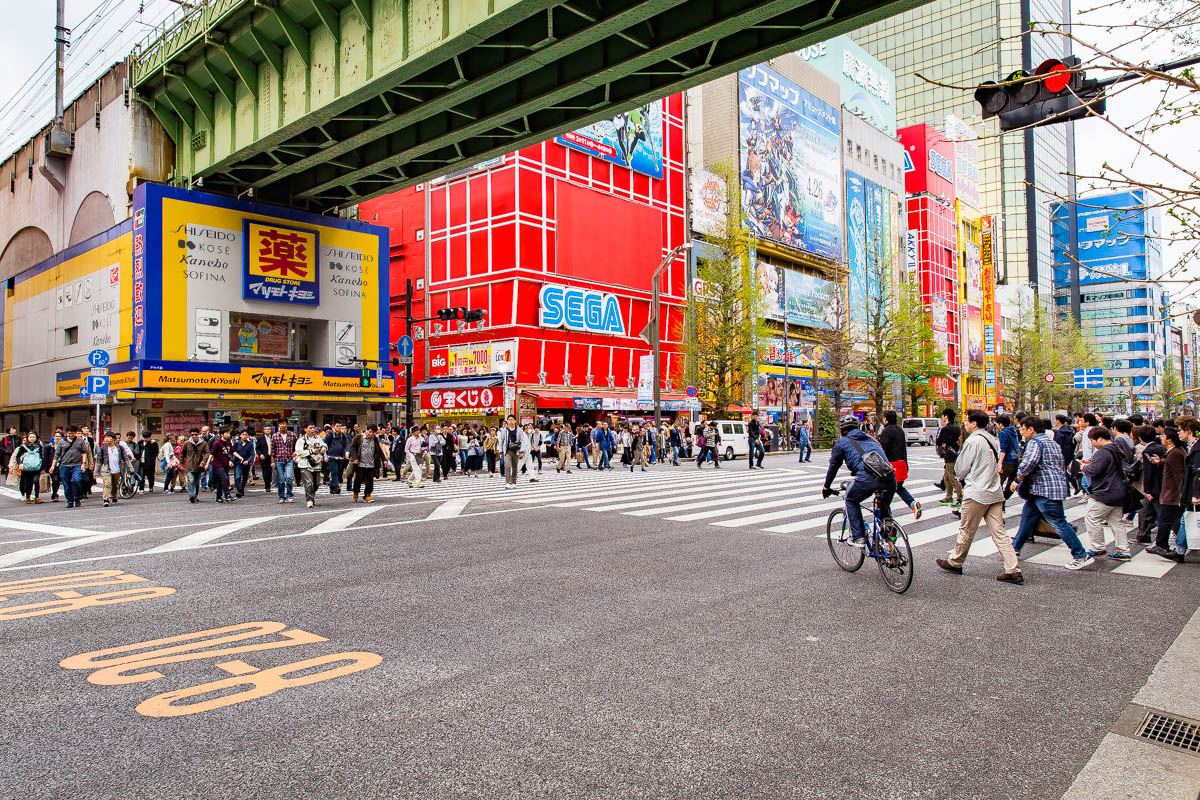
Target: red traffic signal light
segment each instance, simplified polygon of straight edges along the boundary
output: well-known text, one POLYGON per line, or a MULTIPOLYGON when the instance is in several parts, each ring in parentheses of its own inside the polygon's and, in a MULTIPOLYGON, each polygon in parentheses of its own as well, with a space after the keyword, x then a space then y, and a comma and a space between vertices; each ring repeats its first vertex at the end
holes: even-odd
POLYGON ((1058 94, 1071 85, 1074 73, 1064 62, 1058 59, 1050 59, 1043 62, 1035 71, 1035 76, 1041 77, 1041 84, 1049 93, 1058 94))

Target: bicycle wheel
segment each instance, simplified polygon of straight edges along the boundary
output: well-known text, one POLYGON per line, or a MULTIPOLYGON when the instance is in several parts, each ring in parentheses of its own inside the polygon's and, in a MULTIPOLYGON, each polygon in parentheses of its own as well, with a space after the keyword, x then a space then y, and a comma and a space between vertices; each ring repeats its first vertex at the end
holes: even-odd
POLYGON ((882 577, 890 590, 897 593, 905 593, 911 585, 913 577, 913 563, 911 547, 906 533, 900 525, 894 521, 890 521, 885 529, 881 530, 880 543, 885 554, 876 558, 882 577))
POLYGON ((119 486, 118 494, 121 499, 130 499, 136 494, 136 487, 128 482, 123 480, 119 486))
POLYGON ((828 516, 826 533, 828 546, 835 561, 842 569, 848 572, 855 572, 861 567, 865 559, 864 549, 854 547, 850 544, 851 538, 849 529, 845 519, 844 509, 834 509, 828 516))

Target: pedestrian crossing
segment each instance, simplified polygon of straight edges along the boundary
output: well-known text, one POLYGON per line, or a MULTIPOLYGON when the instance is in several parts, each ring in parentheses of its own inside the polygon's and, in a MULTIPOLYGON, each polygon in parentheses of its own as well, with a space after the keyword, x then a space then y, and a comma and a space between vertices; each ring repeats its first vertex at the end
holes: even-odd
MULTIPOLYGON (((454 477, 431 490, 439 497, 468 497, 509 501, 519 504, 705 525, 735 531, 799 538, 824 538, 828 513, 845 505, 841 497, 820 498, 827 464, 810 463, 752 471, 737 461, 725 463, 721 470, 707 466, 699 471, 691 464, 652 467, 648 472, 576 470, 571 474, 543 473, 536 484, 523 475, 516 491, 504 489, 500 477, 454 477)), ((936 487, 934 477, 911 478, 904 484, 923 508, 922 518, 916 521, 897 497, 891 509, 908 534, 913 547, 952 548, 960 526, 951 507, 939 504, 945 493, 936 487)), ((1100 568, 1120 576, 1160 578, 1178 565, 1143 551, 1126 563, 1100 558, 1100 568)), ((1071 560, 1068 548, 1053 538, 1042 536, 1022 554, 1025 563, 1062 566, 1071 560)), ((968 558, 999 560, 999 554, 984 524, 979 527, 968 558)), ((1021 500, 1011 499, 1006 517, 1006 535, 1015 536, 1020 520, 1021 500)), ((1077 497, 1067 500, 1066 518, 1078 528, 1082 525, 1084 506, 1077 497)), ((910 469, 941 466, 941 460, 934 457, 910 458, 910 469)), ((410 495, 414 490, 398 486, 387 494, 410 495)))
MULTIPOLYGON (((661 521, 686 526, 701 526, 734 534, 823 539, 829 511, 844 507, 842 497, 821 498, 827 463, 798 463, 778 456, 767 469, 748 470, 745 459, 697 469, 693 463, 653 466, 647 471, 573 469, 571 473, 557 473, 553 468, 522 475, 516 487, 508 487, 500 476, 455 476, 419 489, 388 478, 375 483, 373 506, 351 505, 347 493, 328 498, 328 487, 322 487, 318 510, 307 528, 286 536, 308 536, 390 524, 383 519, 398 519, 402 509, 417 517, 398 524, 433 522, 474 513, 498 513, 523 507, 560 509, 661 521), (390 507, 394 512, 366 519, 390 507)), ((892 503, 893 514, 904 527, 914 548, 950 549, 960 526, 950 507, 938 504, 945 493, 933 484, 940 476, 941 459, 923 454, 910 459, 910 477, 904 485, 924 507, 921 519, 916 521, 898 498, 892 503)), ((0 519, 0 527, 48 535, 55 541, 0 554, 0 570, 70 551, 90 552, 88 545, 108 543, 151 528, 117 531, 68 528, 52 524, 0 519)), ((140 552, 157 554, 226 544, 240 539, 269 538, 278 521, 295 516, 290 507, 284 513, 227 520, 211 527, 185 523, 166 540, 140 552)), ((1102 559, 1099 568, 1121 577, 1162 578, 1178 564, 1140 551, 1129 563, 1102 559)), ((1060 566, 1071 560, 1065 544, 1043 537, 1040 544, 1026 548, 1023 563, 1060 566)), ((981 525, 969 555, 970 559, 1000 559, 985 525, 981 525)), ((1014 536, 1019 525, 1021 501, 1012 499, 1006 521, 1007 536, 1014 536)), ((1080 527, 1085 507, 1076 498, 1067 503, 1067 520, 1080 527)), ((247 500, 261 493, 253 489, 247 500)))

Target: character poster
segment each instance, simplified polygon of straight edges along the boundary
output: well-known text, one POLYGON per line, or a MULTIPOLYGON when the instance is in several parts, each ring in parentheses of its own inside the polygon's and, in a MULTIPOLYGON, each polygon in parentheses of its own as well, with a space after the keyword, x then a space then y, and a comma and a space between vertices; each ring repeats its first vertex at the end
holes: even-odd
POLYGON ((739 125, 742 196, 746 223, 755 236, 795 248, 821 258, 838 261, 841 257, 842 183, 840 165, 840 111, 766 67, 758 65, 739 72, 739 125))
POLYGON ((556 137, 555 142, 658 179, 663 178, 663 114, 661 101, 656 101, 556 137))
POLYGON ((984 367, 984 339, 982 310, 979 306, 971 305, 968 308, 968 337, 970 366, 972 369, 984 367))

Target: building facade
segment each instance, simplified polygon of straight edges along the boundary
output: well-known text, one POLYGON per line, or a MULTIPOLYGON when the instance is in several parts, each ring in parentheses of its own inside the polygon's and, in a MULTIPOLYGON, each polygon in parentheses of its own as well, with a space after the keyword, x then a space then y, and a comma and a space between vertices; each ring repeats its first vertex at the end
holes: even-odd
MULTIPOLYGON (((1121 412, 1128 403, 1143 408, 1152 408, 1169 353, 1184 353, 1181 339, 1176 350, 1171 347, 1172 323, 1166 311, 1167 297, 1158 281, 1162 275, 1161 224, 1158 209, 1146 209, 1143 191, 1083 197, 1053 206, 1055 308, 1062 314, 1069 314, 1073 288, 1080 297, 1080 324, 1084 333, 1092 339, 1102 362, 1091 366, 1104 369, 1103 409, 1121 412), (1073 251, 1071 221, 1076 220, 1073 251)), ((1179 370, 1185 365, 1177 356, 1172 367, 1179 370)))
POLYGON ((1069 22, 1070 0, 1017 0, 997 3, 993 0, 964 0, 960 2, 925 4, 855 32, 854 39, 897 74, 896 115, 900 127, 926 123, 946 133, 945 117, 949 113, 968 122, 984 135, 978 143, 979 208, 992 213, 996 242, 996 272, 998 283, 1032 284, 1046 303, 1053 296, 1050 204, 1074 194, 1074 181, 1065 174, 1074 172, 1074 122, 998 136, 994 120, 984 121, 969 88, 987 80, 1000 80, 1017 69, 1032 70, 1045 60, 1070 55, 1056 38, 1022 35, 1032 21, 1069 22), (916 73, 944 85, 925 82, 916 73))
POLYGON ((765 348, 759 353, 756 385, 751 402, 769 421, 780 422, 788 415, 806 419, 813 411, 827 360, 815 332, 832 325, 826 311, 832 292, 845 290, 841 273, 845 244, 845 189, 843 163, 841 96, 837 83, 808 64, 800 55, 790 53, 687 91, 688 153, 692 182, 693 263, 714 256, 710 242, 725 235, 719 211, 714 219, 711 199, 724 193, 725 182, 717 173, 739 175, 742 217, 753 243, 754 268, 765 303, 764 322, 769 331, 765 348))
POLYGON ((152 184, 135 188, 131 218, 11 277, 3 304, 0 395, 4 424, 48 435, 56 424, 82 424, 92 418, 93 407, 86 395, 91 351, 107 353, 110 393, 104 398, 105 428, 179 434, 193 425, 290 419, 296 422, 373 421, 394 388, 389 362, 387 319, 388 271, 380 268, 387 251, 387 231, 365 224, 152 184), (371 368, 370 386, 363 386, 363 366, 371 368))
MULTIPOLYGON (((589 127, 359 206, 359 217, 388 227, 392 235, 392 335, 405 331, 405 287, 412 282, 417 341, 412 374, 415 386, 414 419, 480 418, 494 422, 509 408, 525 419, 594 420, 604 415, 645 416, 653 410, 646 396, 653 370, 647 327, 652 318, 652 277, 667 253, 686 242, 683 96, 674 95, 589 127), (487 315, 481 324, 431 318, 444 308, 482 309, 487 315)), ((660 389, 669 416, 686 405, 679 344, 688 277, 686 255, 680 254, 665 264, 660 279, 660 389)))

